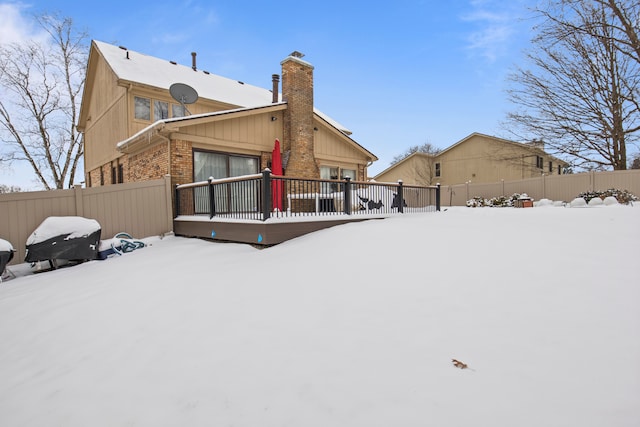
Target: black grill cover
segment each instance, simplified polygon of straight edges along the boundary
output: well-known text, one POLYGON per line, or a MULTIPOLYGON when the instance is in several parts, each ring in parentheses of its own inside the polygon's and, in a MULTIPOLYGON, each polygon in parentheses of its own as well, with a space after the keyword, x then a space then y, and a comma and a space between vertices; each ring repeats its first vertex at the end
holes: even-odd
POLYGON ((14 255, 14 251, 0 251, 0 276, 4 271, 6 266, 12 259, 14 255))
MULTIPOLYGON (((59 230, 60 234, 45 240, 35 242, 27 245, 25 262, 33 262, 53 260, 57 259, 75 261, 92 260, 97 258, 101 234, 101 230, 98 225, 97 228, 93 228, 86 234, 78 236, 76 230, 72 229, 66 230, 59 230), (74 237, 70 237, 73 233, 74 237)), ((41 225, 32 235, 37 235, 40 230, 45 226, 46 219, 41 225)), ((73 229, 73 217, 69 222, 73 229)), ((86 219, 78 217, 83 221, 87 221, 86 219)))

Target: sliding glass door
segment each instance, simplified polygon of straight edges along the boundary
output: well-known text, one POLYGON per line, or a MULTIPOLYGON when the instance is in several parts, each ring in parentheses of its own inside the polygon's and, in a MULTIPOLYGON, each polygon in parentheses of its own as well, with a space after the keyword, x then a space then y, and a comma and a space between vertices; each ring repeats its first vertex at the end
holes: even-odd
MULTIPOLYGON (((259 172, 259 159, 255 157, 200 151, 194 151, 194 181, 207 181, 210 177, 217 179, 255 174, 259 172)), ((249 182, 228 183, 222 186, 216 186, 215 199, 216 212, 221 213, 244 210, 257 211, 258 207, 258 190, 249 182)), ((209 208, 208 201, 208 194, 196 195, 196 213, 208 212, 209 208)))

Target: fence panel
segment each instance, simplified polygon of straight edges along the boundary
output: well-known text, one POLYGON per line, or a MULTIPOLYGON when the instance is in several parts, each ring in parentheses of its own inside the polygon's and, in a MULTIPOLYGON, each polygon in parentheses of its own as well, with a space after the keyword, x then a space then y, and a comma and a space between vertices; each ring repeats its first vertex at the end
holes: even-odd
POLYGON ((515 193, 521 194, 525 193, 531 197, 535 200, 537 200, 544 197, 544 188, 543 184, 542 177, 532 178, 516 181, 504 181, 504 194, 499 194, 501 195, 510 196, 515 193))
POLYGON ((167 220, 167 216, 171 217, 171 199, 167 200, 164 180, 156 180, 137 183, 88 188, 83 190, 83 206, 84 212, 77 215, 98 220, 101 226, 103 238, 108 238, 119 232, 124 231, 136 237, 144 237, 162 234, 172 229, 171 222, 167 220))
POLYGON ((49 216, 81 216, 97 220, 102 229, 102 238, 108 238, 121 231, 125 231, 137 237, 146 237, 165 233, 173 230, 170 180, 167 178, 159 180, 82 189, 58 190, 34 192, 0 194, 0 238, 10 241, 16 252, 11 264, 23 263, 25 255, 26 242, 30 234, 49 216))
POLYGON ((557 201, 572 201, 578 194, 588 191, 614 189, 626 190, 640 197, 640 170, 628 170, 625 171, 591 172, 562 175, 542 175, 536 178, 514 181, 507 181, 496 183, 470 183, 454 185, 446 185, 442 187, 442 204, 446 206, 464 206, 467 200, 477 196, 488 198, 500 196, 509 196, 515 193, 521 194, 526 193, 535 200, 545 198, 557 201))
POLYGON ((553 175, 544 177, 545 181, 545 190, 544 198, 556 201, 562 201, 569 202, 575 198, 578 194, 592 189, 592 183, 591 174, 585 173, 581 173, 579 174, 553 175))
POLYGON ((629 170, 625 171, 614 171, 595 173, 593 177, 594 179, 594 186, 593 190, 600 191, 606 190, 614 188, 620 190, 626 190, 640 197, 640 170, 629 170))

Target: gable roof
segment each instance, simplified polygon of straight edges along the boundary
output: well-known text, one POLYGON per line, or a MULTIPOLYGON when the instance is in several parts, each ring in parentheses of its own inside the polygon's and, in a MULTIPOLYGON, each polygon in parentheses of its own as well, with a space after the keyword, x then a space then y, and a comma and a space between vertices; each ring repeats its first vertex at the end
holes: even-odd
MULTIPOLYGON (((172 84, 177 83, 187 84, 196 90, 200 98, 213 100, 228 104, 234 108, 252 108, 269 105, 272 101, 272 91, 197 69, 182 65, 172 61, 165 60, 99 41, 93 40, 92 45, 104 58, 120 82, 130 82, 168 90, 172 84)), ((314 112, 342 132, 349 135, 352 131, 314 108, 314 112)), ((281 93, 277 97, 281 101, 281 93)))
POLYGON ((487 138, 495 141, 500 143, 512 145, 521 148, 535 152, 542 153, 548 156, 553 159, 557 162, 563 164, 569 164, 563 160, 549 154, 544 149, 534 145, 533 144, 518 142, 476 132, 474 132, 457 142, 452 145, 441 151, 438 155, 441 155, 466 142, 474 137, 478 137, 487 138))
POLYGON ((436 158, 441 156, 456 147, 477 136, 490 139, 501 143, 513 145, 522 148, 536 152, 543 153, 555 160, 557 162, 566 165, 568 163, 547 153, 542 149, 533 145, 509 140, 476 132, 474 132, 459 141, 435 154, 431 154, 419 152, 415 152, 388 167, 381 172, 377 174, 374 178, 380 177, 395 168, 415 157, 436 158))

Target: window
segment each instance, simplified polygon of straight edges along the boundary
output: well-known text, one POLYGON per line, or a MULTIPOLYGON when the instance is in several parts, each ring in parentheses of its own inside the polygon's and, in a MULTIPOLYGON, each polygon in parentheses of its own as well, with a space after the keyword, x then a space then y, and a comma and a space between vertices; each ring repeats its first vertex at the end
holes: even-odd
POLYGON ((561 165, 558 165, 558 175, 561 175, 562 173, 562 169, 561 165))
MULTIPOLYGON (((194 181, 205 181, 212 177, 216 179, 253 174, 259 173, 259 159, 255 157, 242 156, 219 153, 199 151, 193 151, 194 181)), ((257 212, 258 206, 258 198, 257 189, 247 182, 236 185, 223 185, 221 191, 217 191, 215 195, 216 212, 229 212, 229 207, 234 205, 234 210, 250 208, 257 212)), ((196 212, 208 212, 208 194, 196 195, 196 212)))
POLYGON ((186 107, 182 105, 174 104, 172 104, 172 117, 182 117, 186 116, 186 107))
POLYGON ((114 184, 123 183, 123 166, 122 164, 118 164, 116 165, 111 167, 111 184, 114 184))
MULTIPOLYGON (((339 177, 339 170, 337 167, 321 166, 320 169, 320 178, 324 180, 337 180, 339 177)), ((338 183, 322 183, 322 192, 325 193, 334 192, 338 191, 338 183)))
POLYGON ((150 98, 142 98, 136 96, 134 99, 134 115, 135 119, 144 120, 150 120, 150 98))
POLYGON ((347 169, 340 169, 341 173, 340 175, 343 180, 347 178, 345 177, 349 177, 352 181, 356 180, 357 177, 356 172, 355 170, 347 169))
MULTIPOLYGON (((342 168, 331 166, 320 166, 320 178, 324 180, 343 180, 349 177, 352 181, 357 180, 357 171, 354 169, 350 169, 342 168)), ((322 183, 322 191, 327 193, 332 192, 342 191, 343 190, 342 186, 337 183, 322 183)))
POLYGON ((156 121, 166 119, 169 117, 168 103, 162 101, 154 100, 154 121, 156 121))
POLYGON ((169 109, 169 103, 164 101, 135 96, 134 99, 134 118, 140 120, 150 121, 152 116, 154 121, 167 119, 170 117, 182 117, 186 116, 187 111, 185 106, 177 104, 171 104, 171 116, 169 109), (153 105, 153 111, 150 109, 153 105))
POLYGON ((553 171, 553 165, 551 161, 549 161, 548 164, 548 169, 549 173, 552 173, 553 171))
POLYGON ((435 177, 440 177, 441 175, 441 166, 439 162, 438 162, 436 163, 435 164, 435 177))
POLYGON ((544 162, 542 157, 540 156, 536 156, 536 167, 539 169, 543 169, 544 166, 543 165, 544 162))

